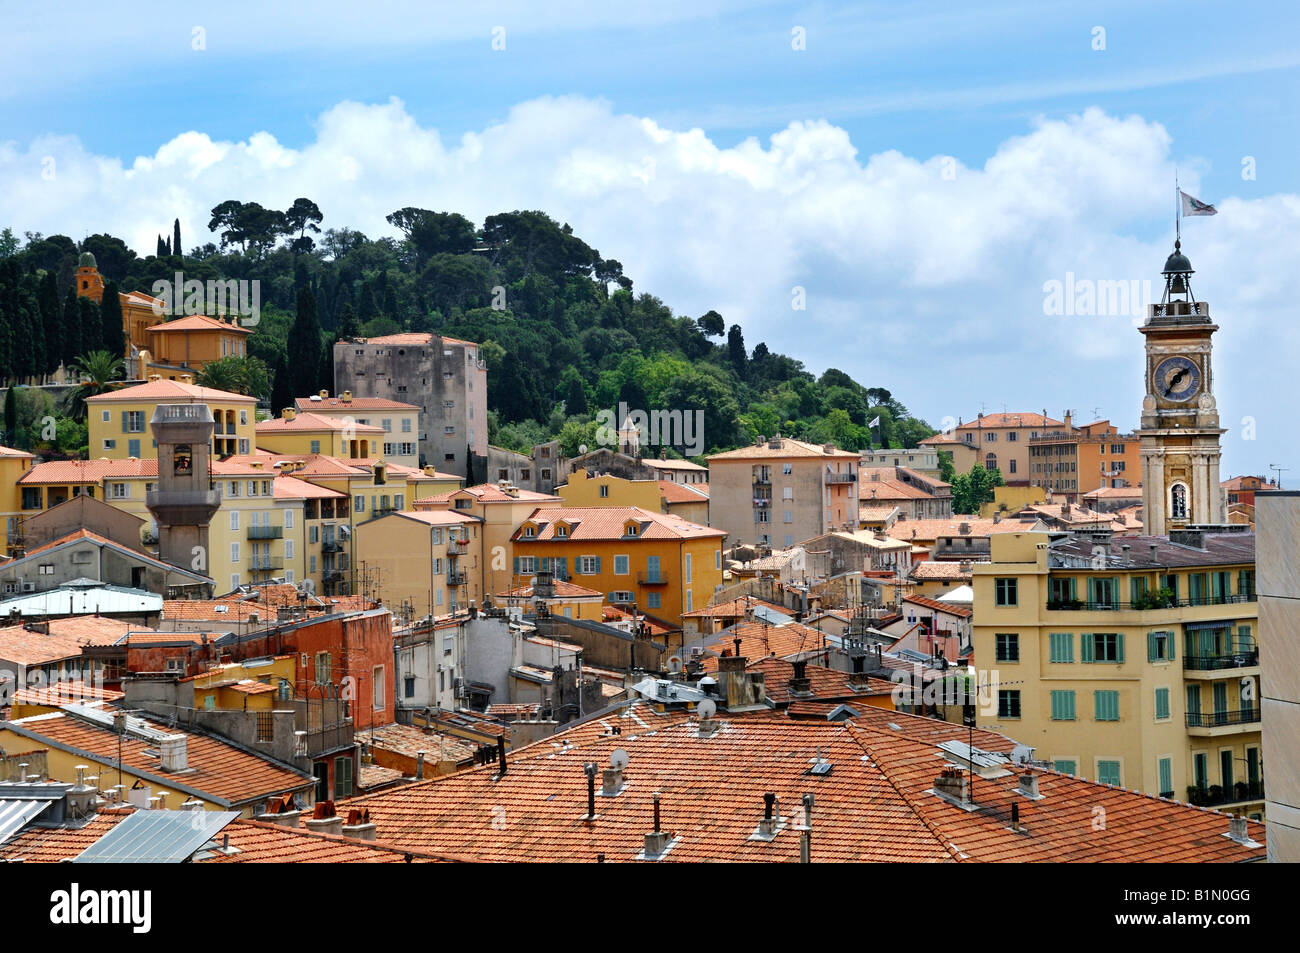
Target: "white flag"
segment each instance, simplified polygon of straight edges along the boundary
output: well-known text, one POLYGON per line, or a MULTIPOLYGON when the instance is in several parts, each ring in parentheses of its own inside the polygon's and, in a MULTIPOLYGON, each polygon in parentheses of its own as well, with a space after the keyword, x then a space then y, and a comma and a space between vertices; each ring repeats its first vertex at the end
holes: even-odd
POLYGON ((1209 216, 1216 215, 1217 211, 1214 207, 1195 198, 1180 190, 1181 204, 1181 213, 1184 217, 1191 216, 1209 216))
POLYGON ((868 427, 875 427, 879 425, 880 421, 880 417, 878 416, 872 420, 868 423, 868 427))

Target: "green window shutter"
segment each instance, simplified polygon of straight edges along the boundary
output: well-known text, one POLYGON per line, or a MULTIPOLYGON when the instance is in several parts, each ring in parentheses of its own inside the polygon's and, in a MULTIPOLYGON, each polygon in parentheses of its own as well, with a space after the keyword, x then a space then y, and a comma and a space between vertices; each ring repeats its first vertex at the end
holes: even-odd
POLYGON ((601 567, 602 561, 600 556, 596 556, 594 562, 594 574, 601 574, 601 567))
POLYGON ((1148 661, 1157 661, 1157 633, 1153 632, 1148 632, 1148 661))
MULTIPOLYGON (((1155 717, 1162 720, 1170 718, 1170 690, 1167 688, 1157 688, 1155 691, 1155 717)), ((1162 790, 1168 790, 1168 788, 1162 788, 1162 790)))
POLYGON ((1120 763, 1117 761, 1098 761, 1098 782, 1101 783, 1119 786, 1121 782, 1120 771, 1120 763))
POLYGON ((1051 697, 1052 720, 1069 721, 1075 720, 1075 692, 1071 690, 1052 690, 1051 697))
POLYGON ((1122 632, 1117 634, 1117 662, 1122 664, 1125 660, 1125 636, 1122 632))
POLYGON ((517 556, 513 558, 513 575, 520 575, 520 557, 517 556))
POLYGON ((556 568, 556 577, 566 581, 569 577, 567 563, 567 557, 555 557, 553 563, 556 568))
POLYGON ((1171 759, 1162 757, 1159 761, 1159 784, 1161 793, 1173 792, 1172 769, 1171 759))
POLYGON ((1252 632, 1252 626, 1243 624, 1238 627, 1238 649, 1241 651, 1247 651, 1251 648, 1252 632))
POLYGON ((1073 662, 1073 635, 1069 633, 1050 633, 1050 662, 1067 663, 1073 662))
POLYGON ((538 559, 538 569, 542 572, 549 571, 551 564, 551 558, 543 556, 538 559))
POLYGON ((1166 634, 1166 641, 1168 656, 1169 660, 1173 661, 1176 657, 1175 641, 1176 641, 1175 633, 1169 630, 1166 634))
POLYGON ((1083 662, 1090 663, 1095 661, 1094 635, 1091 633, 1083 633, 1081 636, 1081 658, 1083 662))
POLYGON ((1060 759, 1053 762, 1056 770, 1064 774, 1074 776, 1077 772, 1077 765, 1074 760, 1066 759, 1060 759))

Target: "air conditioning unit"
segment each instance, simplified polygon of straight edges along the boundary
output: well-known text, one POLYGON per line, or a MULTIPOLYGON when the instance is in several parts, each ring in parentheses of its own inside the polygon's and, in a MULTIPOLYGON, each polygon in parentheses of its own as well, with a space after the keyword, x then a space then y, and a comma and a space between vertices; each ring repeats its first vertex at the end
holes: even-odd
POLYGON ((34 592, 36 591, 36 587, 34 583, 24 582, 22 585, 22 591, 26 593, 34 592))

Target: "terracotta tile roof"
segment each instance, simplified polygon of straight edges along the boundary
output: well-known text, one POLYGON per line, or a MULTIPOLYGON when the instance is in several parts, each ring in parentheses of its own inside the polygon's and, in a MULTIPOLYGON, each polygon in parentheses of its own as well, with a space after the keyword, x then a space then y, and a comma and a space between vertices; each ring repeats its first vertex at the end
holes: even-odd
POLYGON ((742 618, 748 609, 762 607, 788 615, 792 614, 792 610, 788 610, 778 605, 760 599, 740 597, 725 602, 690 611, 682 614, 683 618, 742 618))
POLYGON ((914 565, 911 572, 911 578, 915 580, 947 580, 970 579, 972 575, 969 566, 964 572, 959 561, 926 560, 914 565))
POLYGON ((26 687, 18 688, 13 692, 12 700, 14 704, 39 705, 51 707, 60 707, 65 704, 79 704, 93 701, 108 702, 116 702, 125 697, 123 692, 96 686, 92 683, 79 681, 72 683, 60 681, 44 687, 26 687))
POLYGON ((338 396, 323 398, 314 396, 306 398, 300 397, 295 400, 296 409, 300 411, 312 411, 319 412, 323 410, 335 411, 372 410, 419 411, 419 406, 378 397, 353 397, 347 401, 338 396))
POLYGON ((174 632, 132 631, 127 637, 124 644, 131 648, 154 645, 193 645, 202 644, 205 634, 200 632, 188 632, 178 631, 174 632))
POLYGON ((0 627, 0 658, 16 663, 35 666, 58 660, 81 656, 83 647, 89 645, 113 645, 121 641, 129 630, 141 628, 113 619, 89 615, 49 620, 49 633, 32 630, 22 625, 0 627))
POLYGON ((257 613, 261 623, 274 622, 277 616, 275 607, 257 601, 232 598, 207 600, 165 600, 162 615, 163 620, 201 621, 232 625, 248 622, 250 614, 257 613))
POLYGON ((920 446, 948 445, 955 444, 967 445, 964 440, 959 439, 950 433, 938 433, 919 441, 920 446))
POLYGON ((707 484, 679 484, 669 480, 659 480, 658 483, 661 496, 668 504, 681 503, 692 503, 707 502, 710 498, 707 484))
POLYGON ((275 499, 304 499, 347 498, 344 493, 311 483, 306 480, 298 479, 288 476, 276 476, 274 480, 273 489, 275 499))
POLYGON ((461 494, 468 494, 480 503, 493 503, 504 502, 509 503, 555 501, 561 501, 560 497, 519 488, 512 495, 503 491, 496 484, 480 484, 423 498, 414 502, 417 508, 426 508, 449 504, 452 497, 461 494))
MULTIPOLYGON (((1261 476, 1245 475, 1231 478, 1221 481, 1220 485, 1223 489, 1240 491, 1244 489, 1248 490, 1252 488, 1245 485, 1246 480, 1258 481, 1258 485, 1253 488, 1257 490, 1272 490, 1277 488, 1273 482, 1261 476)), ((1130 490, 1136 490, 1138 495, 1142 494, 1140 486, 1135 488, 1123 488, 1130 490)))
POLYGON ((11 458, 18 458, 33 459, 33 454, 20 450, 3 446, 0 446, 0 457, 11 458))
POLYGON ((485 713, 492 717, 503 720, 509 720, 534 718, 540 715, 542 710, 541 703, 534 702, 530 703, 509 703, 491 704, 486 708, 485 713))
POLYGON ((706 458, 709 462, 755 459, 816 458, 830 460, 845 459, 860 460, 860 454, 838 449, 826 452, 822 445, 809 443, 787 437, 780 437, 780 448, 770 448, 768 442, 744 447, 711 455, 706 458))
POLYGON ((67 484, 98 484, 106 478, 145 478, 157 476, 157 461, 135 459, 113 460, 101 458, 93 460, 52 461, 33 465, 17 482, 21 485, 67 484))
MULTIPOLYGON (((594 861, 599 853, 612 863, 643 857, 644 835, 652 830, 652 795, 659 793, 663 828, 673 836, 666 861, 794 862, 800 853, 796 816, 802 793, 815 793, 813 861, 1262 861, 1264 848, 1243 846, 1226 837, 1229 817, 1046 771, 1039 772, 1040 801, 1015 793, 1018 775, 973 779, 977 810, 968 812, 930 792, 946 763, 937 745, 946 741, 967 742, 966 727, 863 706, 857 719, 831 722, 818 705, 812 717, 790 717, 784 712, 719 713, 720 730, 701 738, 696 718, 683 710, 657 715, 649 705, 636 703, 593 718, 511 754, 503 777, 494 764, 348 801, 349 806, 366 806, 384 844, 436 853, 454 849, 460 856, 492 862, 594 861), (616 747, 630 754, 624 786, 616 797, 597 797, 597 817, 587 819, 585 763, 605 764, 616 747), (771 841, 752 839, 763 811, 763 791, 775 792, 785 824, 771 841), (1009 830, 1010 805, 1018 804, 1024 834, 1009 830), (1100 832, 1092 822, 1097 804, 1106 808, 1109 824, 1100 832), (808 774, 819 755, 833 770, 818 777, 808 774)), ((986 750, 1008 753, 1013 743, 1003 736, 977 730, 973 743, 986 750)), ((1254 823, 1249 834, 1262 843, 1263 825, 1254 823)))
MULTIPOLYGON (((270 823, 238 818, 220 830, 218 840, 226 839, 236 852, 228 855, 216 853, 196 861, 203 863, 369 863, 438 862, 446 859, 422 854, 414 854, 380 844, 313 832, 301 827, 293 829, 270 823)), ((29 828, 0 847, 0 860, 21 860, 27 863, 59 863, 75 858, 133 812, 133 807, 103 810, 81 828, 29 828)), ((340 813, 346 815, 340 802, 340 813)))
MULTIPOLYGON (((636 618, 645 628, 650 636, 661 636, 678 631, 676 628, 647 615, 642 611, 638 611, 636 618)), ((603 621, 607 623, 613 622, 632 621, 633 617, 632 613, 614 605, 603 605, 601 609, 603 621)))
POLYGON ((366 344, 385 346, 397 346, 401 345, 412 346, 431 345, 434 337, 431 333, 405 332, 362 339, 366 344))
POLYGON ((0 723, 0 728, 7 728, 39 742, 72 748, 77 756, 92 759, 100 765, 116 765, 120 745, 122 764, 131 771, 144 772, 157 778, 152 787, 183 795, 192 791, 215 803, 236 805, 277 794, 308 789, 314 782, 311 776, 246 752, 214 737, 170 729, 164 723, 142 718, 149 727, 168 733, 186 734, 188 771, 171 774, 162 771, 154 743, 129 734, 121 738, 109 728, 61 712, 0 723))
MULTIPOLYGON (((604 597, 604 592, 592 589, 564 580, 554 580, 553 585, 556 598, 579 598, 604 597)), ((533 586, 529 585, 515 588, 503 593, 494 594, 498 598, 516 598, 531 599, 533 595, 533 586)))
POLYGON ((684 459, 668 458, 643 458, 642 463, 646 466, 656 469, 662 469, 686 471, 701 471, 706 472, 708 468, 684 459))
POLYGON ((420 727, 397 723, 370 730, 355 732, 355 740, 360 744, 369 744, 372 748, 390 751, 415 759, 420 751, 424 751, 426 760, 430 767, 441 759, 458 762, 471 761, 480 744, 440 731, 427 731, 420 727))
POLYGON ((971 609, 919 595, 912 595, 904 597, 903 602, 917 605, 937 612, 941 612, 961 618, 969 618, 972 614, 971 609))
POLYGON ((249 334, 253 333, 250 329, 243 327, 237 323, 223 321, 204 315, 194 315, 179 318, 159 324, 150 326, 147 330, 153 333, 188 332, 197 331, 223 331, 228 333, 249 334))
POLYGON ((899 511, 899 507, 895 505, 859 505, 859 519, 864 521, 877 522, 883 522, 899 511))
POLYGON ((1102 487, 1083 494, 1084 499, 1142 498, 1142 486, 1130 487, 1102 487))
POLYGON ((478 516, 450 509, 420 509, 416 510, 402 510, 391 515, 427 524, 432 526, 455 525, 470 523, 481 523, 482 519, 478 516))
POLYGON ((957 516, 950 519, 901 519, 885 529, 884 533, 892 538, 907 541, 914 539, 932 541, 942 537, 970 536, 977 538, 999 533, 1032 531, 1038 520, 1023 521, 1012 518, 1005 518, 998 521, 970 516, 957 516), (965 533, 961 532, 963 525, 970 527, 965 533))
POLYGON ((379 788, 390 786, 403 780, 405 776, 402 771, 373 764, 362 764, 357 775, 357 787, 359 791, 364 792, 379 788))
MULTIPOLYGON (((714 640, 705 648, 720 655, 724 650, 731 654, 735 652, 735 638, 741 638, 740 655, 752 660, 770 656, 785 659, 811 654, 823 648, 823 634, 814 629, 794 622, 781 626, 775 626, 756 621, 742 621, 711 636, 714 640)), ((706 655, 701 664, 706 671, 716 671, 718 664, 716 656, 706 655)))
POLYGON ((279 417, 257 423, 255 428, 258 435, 297 431, 311 431, 341 432, 345 430, 362 435, 376 435, 385 433, 382 427, 346 421, 340 418, 305 412, 300 412, 291 419, 279 417))
MULTIPOLYGON (((868 677, 866 691, 856 691, 851 687, 849 673, 811 663, 805 666, 805 675, 809 680, 814 699, 831 700, 844 700, 875 694, 892 694, 896 683, 872 676, 868 677)), ((763 672, 766 695, 774 704, 781 706, 800 701, 790 694, 789 684, 794 672, 794 665, 789 661, 779 658, 768 657, 747 663, 746 670, 763 672)))
POLYGON ((889 500, 935 499, 934 495, 914 486, 893 478, 870 479, 866 478, 867 469, 859 470, 859 498, 864 501, 889 500))
POLYGON ((995 428, 1035 427, 1054 426, 1064 426, 1063 422, 1034 412, 1011 412, 996 414, 985 414, 981 417, 958 426, 955 430, 960 431, 995 428))
POLYGON ((161 379, 125 388, 88 398, 86 403, 91 404, 122 401, 147 402, 167 402, 239 403, 256 404, 256 397, 233 393, 174 380, 161 379))
POLYGON ((723 538, 727 534, 723 530, 699 525, 674 515, 655 512, 639 507, 560 507, 536 509, 527 519, 540 527, 535 537, 524 537, 522 526, 511 537, 513 541, 524 543, 539 541, 569 541, 624 540, 624 525, 630 520, 640 524, 639 539, 678 539, 723 538), (560 538, 554 535, 555 524, 563 520, 569 524, 568 535, 560 538))

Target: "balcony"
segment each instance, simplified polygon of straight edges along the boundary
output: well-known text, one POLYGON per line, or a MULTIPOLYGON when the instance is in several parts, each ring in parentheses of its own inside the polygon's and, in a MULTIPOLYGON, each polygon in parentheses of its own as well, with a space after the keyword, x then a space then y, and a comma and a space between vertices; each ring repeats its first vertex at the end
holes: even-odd
POLYGON ((1251 603, 1256 601, 1255 593, 1220 596, 1209 596, 1183 599, 1179 600, 1169 599, 1158 602, 1089 601, 1074 599, 1048 599, 1044 607, 1049 611, 1159 611, 1175 608, 1186 608, 1251 603))
POLYGON ((753 499, 753 505, 757 508, 766 508, 771 506, 771 498, 757 497, 753 499))
POLYGON ((464 572, 457 572, 455 573, 448 573, 446 578, 448 586, 459 587, 467 585, 468 581, 468 575, 464 572))
POLYGON ((284 564, 283 558, 278 556, 259 556, 251 556, 248 563, 251 570, 258 571, 263 571, 278 570, 283 568, 284 564))
POLYGON ((833 472, 825 474, 825 482, 828 484, 850 484, 856 482, 858 478, 856 472, 850 471, 848 472, 833 472))
POLYGON ((1186 723, 1189 733, 1195 736, 1213 736, 1258 731, 1261 718, 1261 710, 1257 707, 1243 709, 1206 712, 1187 712, 1186 723))
POLYGON ((322 544, 322 552, 327 553, 338 553, 344 551, 344 545, 342 541, 338 539, 327 539, 322 544))
POLYGON ((1207 786, 1188 786, 1187 791, 1187 803, 1200 807, 1214 807, 1222 805, 1263 800, 1265 796, 1263 780, 1249 782, 1237 782, 1228 790, 1219 785, 1207 786))
POLYGON ((447 547, 447 552, 448 556, 459 556, 467 554, 469 546, 468 541, 457 539, 448 540, 447 547))
POLYGON ((1221 672, 1229 670, 1255 667, 1259 665, 1259 653, 1257 648, 1253 647, 1221 655, 1190 655, 1184 657, 1184 669, 1188 671, 1201 672, 1221 672))
POLYGON ((643 572, 637 574, 637 580, 639 585, 644 586, 659 586, 668 584, 668 577, 662 573, 649 573, 643 572))
POLYGON ((770 477, 764 477, 760 476, 753 479, 753 485, 757 487, 771 486, 770 477))
POLYGON ((250 525, 247 530, 247 538, 251 540, 261 540, 278 539, 282 538, 283 532, 283 526, 259 525, 250 525))

